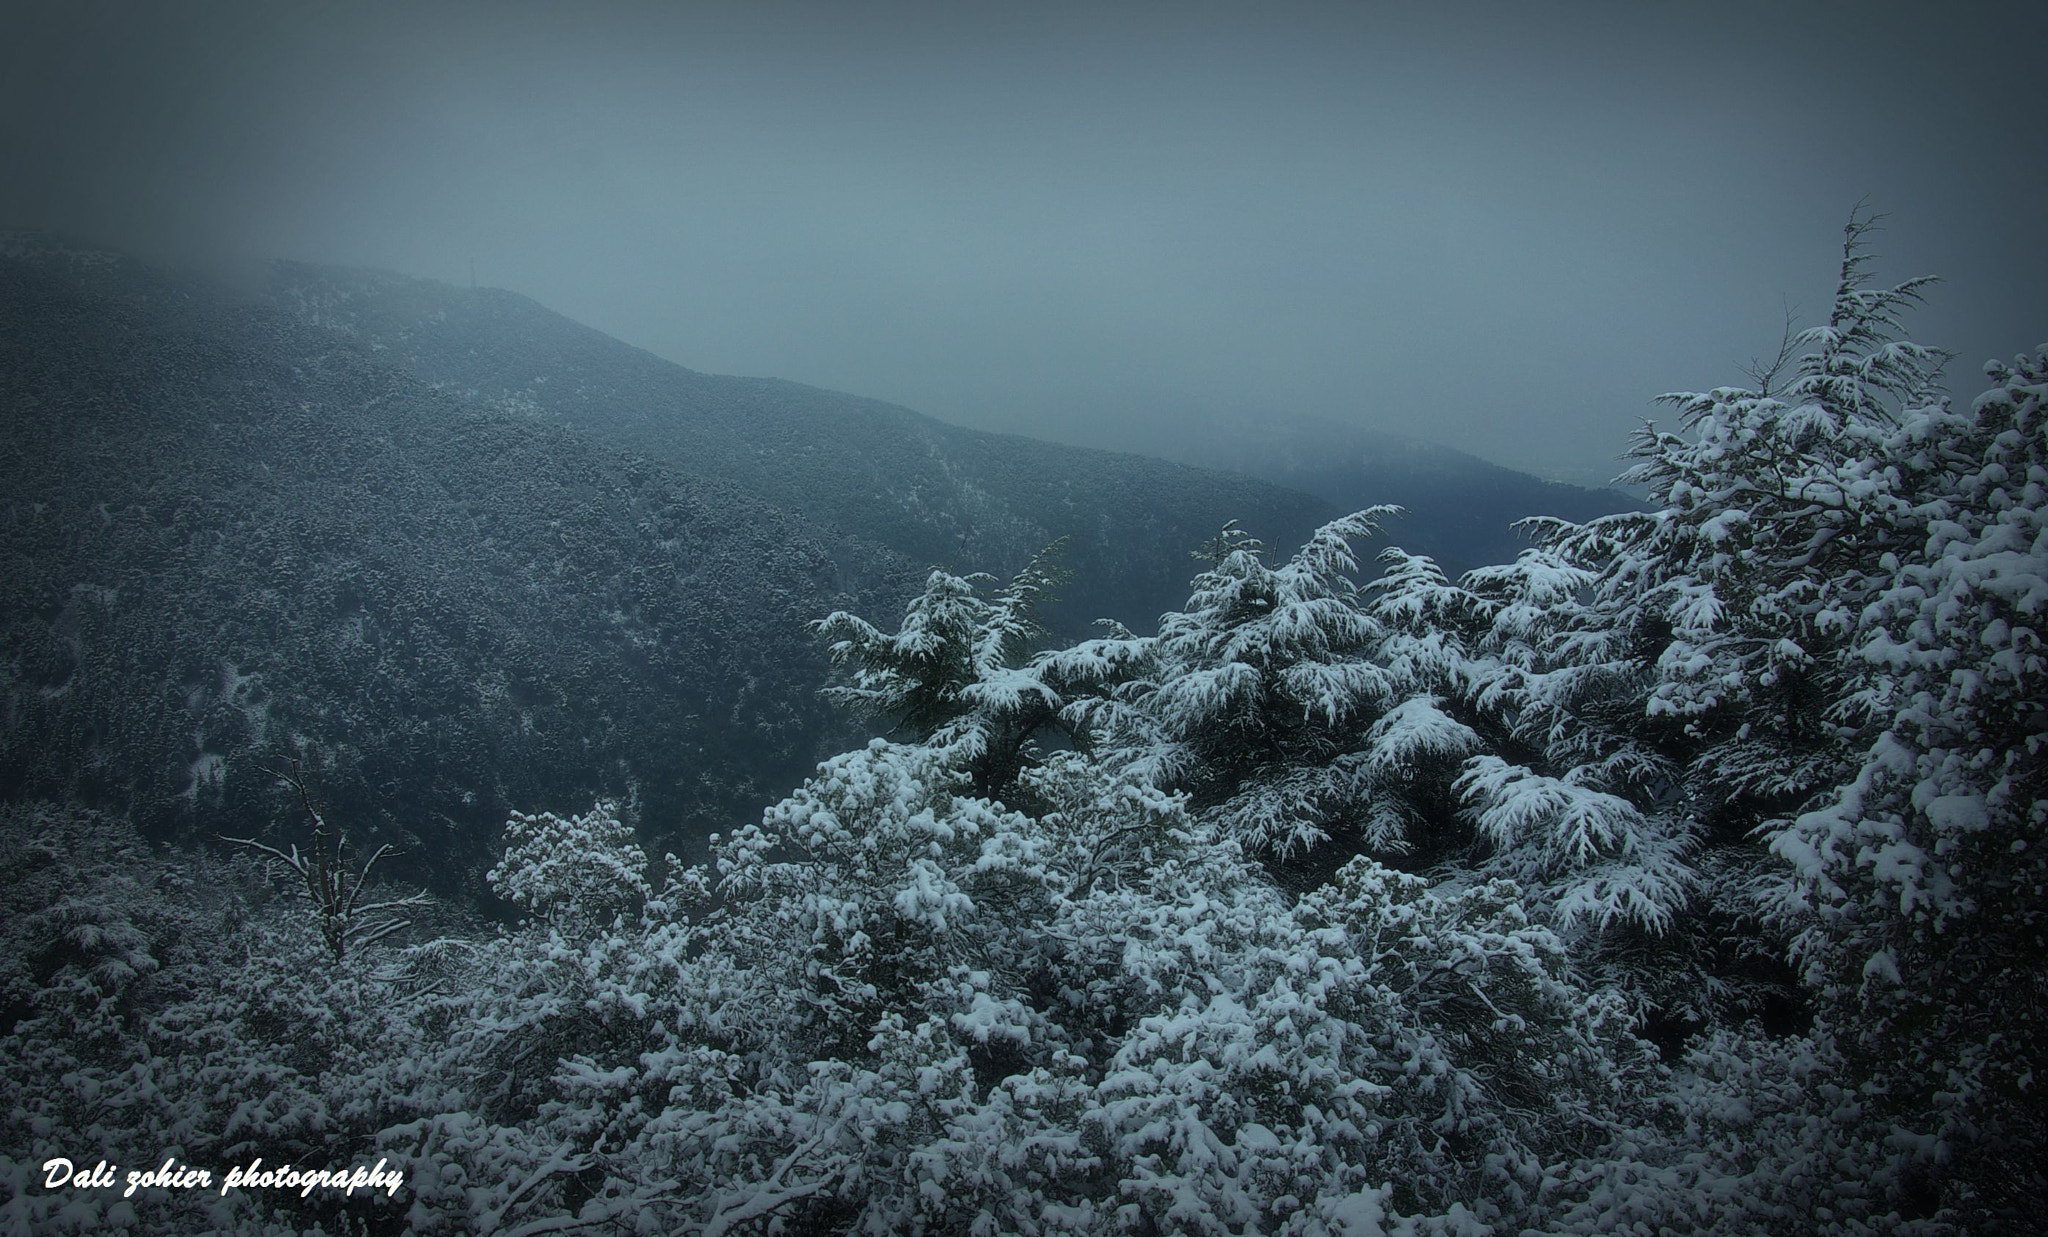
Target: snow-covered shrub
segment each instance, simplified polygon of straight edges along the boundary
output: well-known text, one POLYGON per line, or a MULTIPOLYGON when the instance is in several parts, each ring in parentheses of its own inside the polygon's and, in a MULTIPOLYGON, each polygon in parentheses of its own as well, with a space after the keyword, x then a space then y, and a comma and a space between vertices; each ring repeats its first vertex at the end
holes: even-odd
MULTIPOLYGON (((152 1168, 166 1157, 220 1169, 255 1158, 336 1167, 359 1163, 381 1128, 419 1112, 464 1102, 433 1037, 427 997, 364 966, 337 966, 322 936, 289 898, 270 896, 253 865, 179 862, 149 850, 126 822, 96 813, 36 806, 0 812, 0 873, 5 873, 8 1026, 0 1044, 0 1174, 10 1186, 0 1221, 10 1232, 217 1231, 299 1233, 311 1225, 356 1222, 380 1206, 361 1194, 349 1201, 265 1191, 146 1190, 129 1199, 114 1191, 42 1188, 41 1163, 54 1156, 152 1168)), ((408 952, 385 946, 370 951, 380 961, 401 959, 408 952)))
POLYGON ((1536 1205, 1546 1165, 1596 1146, 1605 1135, 1585 1114, 1613 1104, 1633 1046, 1617 1008, 1574 987, 1560 940, 1521 915, 1511 885, 1436 892, 1423 880, 1356 859, 1333 885, 1296 902, 1175 797, 1065 752, 1027 775, 1048 811, 1034 818, 964 794, 968 778, 945 751, 877 742, 826 764, 803 789, 718 848, 724 900, 710 915, 694 981, 718 995, 689 1026, 704 1039, 684 1059, 717 1053, 725 1107, 687 1120, 662 1145, 687 1150, 706 1208, 742 1206, 744 1180, 803 1215, 835 1214, 854 1231, 1237 1231, 1249 1223, 1283 1232, 1303 1206, 1366 1193, 1411 1212, 1502 1217, 1536 1205))
POLYGON ((507 850, 486 878, 495 893, 523 909, 551 921, 584 924, 603 923, 643 903, 653 893, 646 876, 648 860, 631 827, 620 820, 617 803, 602 799, 584 814, 564 818, 552 812, 530 814, 514 811, 506 825, 507 850))
MULTIPOLYGON (((534 923, 482 947, 484 984, 453 1044, 471 1076, 497 1079, 453 1111, 393 1124, 386 1145, 422 1147, 415 1228, 515 1226, 549 1217, 725 1232, 753 1222, 852 1232, 1342 1231, 1343 1216, 1455 1226, 1541 1217, 1567 1195, 1559 1169, 1598 1151, 1643 1061, 1616 1002, 1577 987, 1561 939, 1528 919, 1507 883, 1442 888, 1357 858, 1328 886, 1296 899, 1177 795, 1082 752, 1050 752, 1018 775, 1026 813, 973 794, 972 756, 956 745, 878 741, 827 762, 792 795, 714 846, 716 873, 683 873, 632 917, 534 923)), ((498 879, 514 885, 547 867, 546 850, 516 845, 498 879)))

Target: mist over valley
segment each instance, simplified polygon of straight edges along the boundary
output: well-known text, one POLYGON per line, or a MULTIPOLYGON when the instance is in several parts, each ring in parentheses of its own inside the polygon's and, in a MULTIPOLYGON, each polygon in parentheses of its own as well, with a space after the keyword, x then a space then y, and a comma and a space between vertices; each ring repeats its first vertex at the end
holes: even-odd
POLYGON ((2007 8, 1181 5, 259 5, 30 4, 0 43, 0 1222, 8 1233, 1270 1234, 1308 1237, 1781 1232, 1928 1237, 2030 1232, 2045 1187, 2048 979, 2048 382, 2041 101, 2016 57, 2048 28, 2007 8))

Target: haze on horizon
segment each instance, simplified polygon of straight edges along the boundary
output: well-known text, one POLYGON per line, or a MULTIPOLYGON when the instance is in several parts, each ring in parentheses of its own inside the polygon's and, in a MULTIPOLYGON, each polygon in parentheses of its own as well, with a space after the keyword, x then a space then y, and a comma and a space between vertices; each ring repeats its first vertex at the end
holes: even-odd
POLYGON ((2046 340, 2048 109, 2024 50, 2048 42, 2048 10, 2018 6, 1780 5, 641 4, 38 4, 16 5, 0 64, 0 226, 47 227, 159 257, 226 268, 280 256, 503 287, 696 370, 783 377, 901 403, 950 422, 1096 445, 1139 446, 1183 416, 1307 414, 1425 438, 1552 478, 1600 484, 1659 392, 1736 383, 1750 358, 1774 350, 1787 309, 1809 326, 1829 303, 1842 224, 1858 200, 1888 213, 1877 276, 1942 275, 1913 336, 1955 350, 1954 392, 1968 399, 1980 364, 2046 340))

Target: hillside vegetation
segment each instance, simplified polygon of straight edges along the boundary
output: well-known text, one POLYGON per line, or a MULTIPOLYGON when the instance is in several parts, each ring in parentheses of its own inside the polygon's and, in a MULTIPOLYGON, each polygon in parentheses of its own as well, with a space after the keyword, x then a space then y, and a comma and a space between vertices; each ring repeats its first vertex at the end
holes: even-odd
MULTIPOLYGON (((2031 1233, 2045 1188, 2048 970, 2048 350, 1986 367, 1983 392, 1956 408, 1936 385, 1944 355, 1902 334, 1924 281, 1876 285, 1855 218, 1832 311, 1749 386, 1670 396, 1679 424, 1632 444, 1648 510, 1532 523, 1528 552, 1450 579, 1432 560, 1390 546, 1371 580, 1361 560, 1395 512, 1376 506, 1329 520, 1284 554, 1227 527, 1155 631, 1063 638, 1039 619, 1059 571, 1038 556, 1004 582, 934 568, 903 603, 819 615, 828 696, 883 732, 820 763, 763 812, 730 818, 699 863, 651 851, 614 800, 508 811, 486 883, 524 918, 484 927, 451 907, 401 933, 389 917, 356 923, 289 846, 333 836, 313 803, 231 856, 152 853, 119 816, 60 801, 0 808, 0 998, 4 1220, 18 1230, 1064 1234, 1914 1234, 2031 1233), (403 1174, 388 1193, 50 1189, 33 1174, 79 1141, 122 1163, 385 1165, 403 1174)), ((393 889, 380 917, 417 906, 393 889)))
POLYGON ((13 236, 0 254, 0 402, 11 431, 1 445, 0 796, 71 798, 121 809, 154 834, 251 830, 286 806, 260 767, 303 757, 351 817, 372 824, 447 881, 476 870, 482 842, 513 804, 620 795, 656 832, 691 850, 720 822, 751 813, 849 733, 814 695, 825 665, 804 624, 833 608, 898 604, 933 562, 1015 564, 1064 536, 1075 581, 1064 623, 1076 631, 1111 613, 1143 628, 1172 603, 1176 559, 1240 511, 1298 533, 1330 513, 1314 499, 1217 472, 953 429, 904 410, 785 383, 695 375, 511 296, 371 274, 280 265, 272 292, 254 297, 123 257, 39 236, 13 236))
POLYGON ((516 294, 371 273, 279 264, 275 298, 305 321, 370 350, 380 360, 462 399, 576 429, 594 442, 640 454, 688 476, 717 477, 824 527, 852 531, 920 565, 1012 572, 1054 539, 1067 538, 1065 556, 1073 581, 1049 618, 1059 629, 1078 635, 1103 616, 1144 628, 1179 599, 1181 557, 1231 519, 1254 521, 1277 536, 1297 538, 1338 511, 1336 505, 1239 475, 1147 458, 961 429, 897 406, 780 380, 702 374, 676 365, 563 318, 516 294))
POLYGON ((154 832, 251 831, 284 806, 257 765, 301 756, 352 820, 371 823, 450 877, 471 867, 508 804, 600 793, 641 797, 650 822, 699 836, 715 822, 753 811, 775 786, 809 767, 835 726, 811 699, 824 665, 804 626, 821 611, 860 597, 884 604, 916 580, 908 562, 869 541, 818 526, 713 477, 686 475, 555 426, 466 404, 288 317, 119 259, 83 271, 49 260, 0 263, 0 399, 10 431, 0 442, 0 727, 0 793, 114 805, 154 832))

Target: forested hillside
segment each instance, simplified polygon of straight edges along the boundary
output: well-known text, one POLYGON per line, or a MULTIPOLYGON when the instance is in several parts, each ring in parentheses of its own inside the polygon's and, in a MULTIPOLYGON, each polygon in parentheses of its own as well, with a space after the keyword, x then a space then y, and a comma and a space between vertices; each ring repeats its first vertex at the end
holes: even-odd
MULTIPOLYGON (((1146 451, 1191 465, 1233 470, 1321 498, 1343 512, 1374 504, 1398 505, 1402 511, 1388 520, 1388 535, 1413 553, 1429 556, 1451 574, 1511 558, 1530 543, 1513 526, 1525 517, 1546 516, 1578 521, 1641 507, 1628 493, 1543 480, 1428 441, 1311 415, 1221 410, 1156 398, 1136 400, 1082 429, 1067 427, 1068 436, 1120 449, 1146 451)), ((1426 419, 1432 409, 1390 409, 1368 405, 1358 410, 1366 415, 1420 414, 1426 419)), ((1617 474, 1625 468, 1616 443, 1610 472, 1617 474)), ((1546 410, 1532 406, 1519 414, 1540 419, 1546 410)))
MULTIPOLYGON (((1381 541, 1384 507, 1330 519, 1290 551, 1225 528, 1157 631, 1050 636, 1038 616, 1058 571, 1038 558, 1003 583, 935 569, 900 609, 853 604, 818 616, 829 697, 884 733, 825 761, 760 815, 732 817, 701 864, 653 855, 611 800, 510 811, 486 882, 525 918, 490 929, 449 913, 409 935, 320 895, 325 876, 247 847, 195 857, 149 852, 118 817, 59 802, 6 807, 1 1140, 8 1223, 31 1230, 1144 1234, 1814 1233, 1947 1235, 2033 1232, 2048 1170, 2040 1080, 2048 1063, 2048 712, 2048 350, 1986 367, 1982 391, 1958 406, 1937 385, 1944 357, 1903 330, 1923 282, 1877 283, 1855 218, 1830 313, 1747 386, 1667 397, 1677 421, 1632 443, 1648 510, 1534 523, 1527 553, 1459 576, 1381 541), (35 1169, 71 1139, 123 1163, 393 1165, 404 1178, 387 1193, 46 1188, 35 1169)), ((305 839, 317 813, 296 812, 269 837, 305 839)))
POLYGON ((593 441, 638 453, 687 475, 722 478, 825 527, 855 531, 914 562, 1008 574, 1059 537, 1073 578, 1049 618, 1059 629, 1078 636, 1101 616, 1145 628, 1178 600, 1181 556, 1231 519, 1251 521, 1281 537, 1298 538, 1337 511, 1337 505, 1245 477, 1136 455, 1091 450, 957 428, 903 408, 781 380, 700 374, 621 343, 506 291, 455 288, 419 279, 285 263, 277 266, 276 300, 302 317, 449 393, 586 432, 593 441))
POLYGON ((283 805, 263 770, 290 753, 306 760, 345 809, 451 881, 473 872, 494 823, 514 804, 623 795, 660 835, 690 849, 721 821, 749 814, 849 732, 814 697, 824 663, 803 625, 836 605, 894 605, 931 563, 1016 565, 1061 536, 1074 577, 1068 627, 1113 613, 1142 628, 1171 603, 1175 559, 1239 510, 1298 533, 1329 513, 1310 497, 1187 466, 959 431, 906 411, 785 383, 698 376, 502 293, 287 265, 261 297, 48 236, 12 235, 0 257, 0 393, 9 425, 0 472, 6 488, 0 795, 72 797, 119 809, 156 834, 255 828, 283 805))
POLYGON ((916 581, 908 562, 867 540, 806 521, 717 478, 685 475, 554 426, 465 404, 285 316, 123 258, 35 247, 0 265, 0 400, 9 430, 0 443, 0 694, 0 795, 72 799, 115 807, 155 833, 254 831, 287 805, 258 766, 303 758, 349 817, 433 864, 442 878, 474 880, 491 829, 511 804, 606 793, 633 798, 663 832, 697 835, 757 804, 813 761, 835 725, 811 701, 823 664, 804 626, 823 609, 860 597, 884 605, 916 581))

